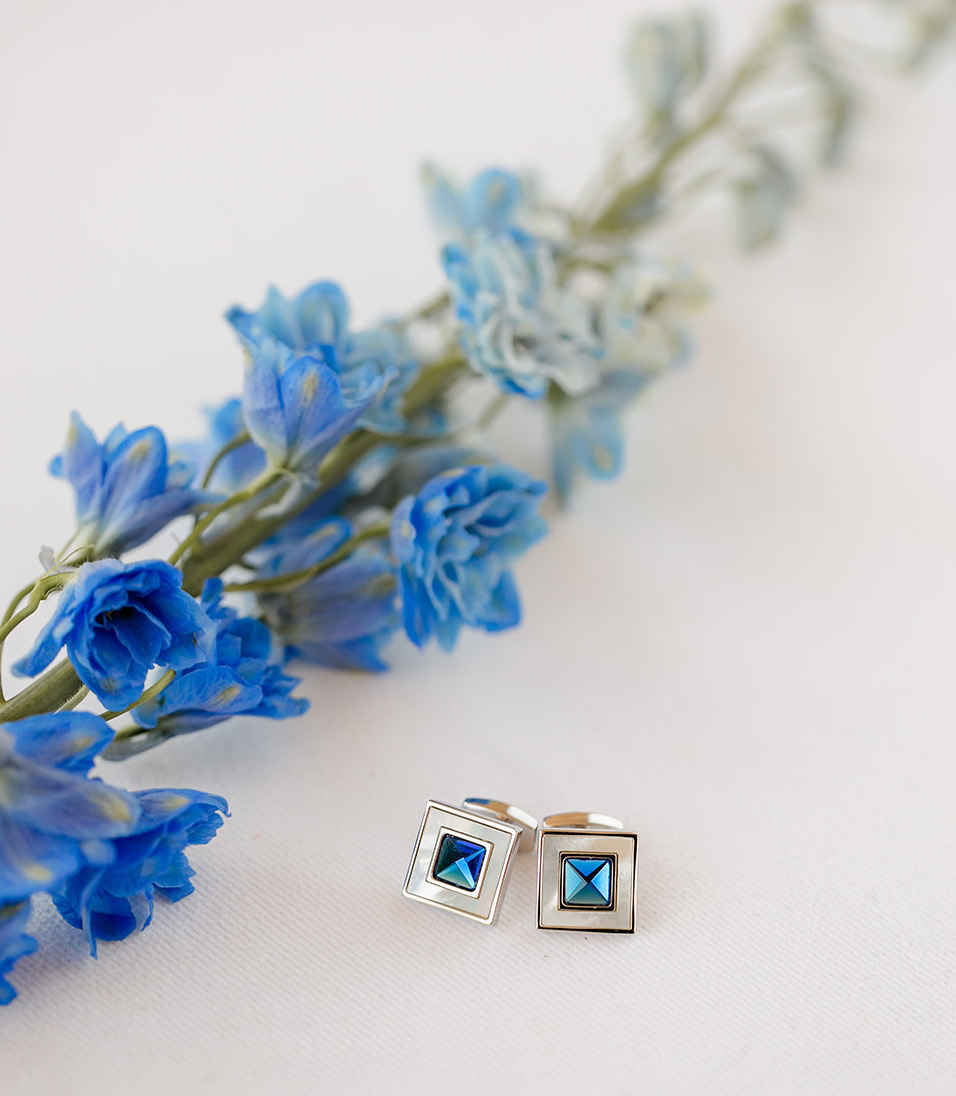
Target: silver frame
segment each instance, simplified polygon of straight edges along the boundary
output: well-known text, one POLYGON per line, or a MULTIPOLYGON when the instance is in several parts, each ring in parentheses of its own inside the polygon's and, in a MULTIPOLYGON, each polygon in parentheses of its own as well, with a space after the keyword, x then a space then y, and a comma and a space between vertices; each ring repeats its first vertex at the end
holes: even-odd
POLYGON ((438 802, 429 800, 426 807, 403 888, 405 897, 490 925, 497 919, 521 835, 521 827, 503 821, 438 802), (434 879, 431 874, 440 841, 447 832, 484 845, 488 849, 482 867, 476 891, 465 891, 434 879))
POLYGON ((538 847, 538 902, 537 923, 538 929, 625 933, 634 933, 636 925, 637 901, 638 833, 578 828, 543 828, 540 832, 538 847), (601 908, 561 906, 562 887, 561 872, 564 856, 568 855, 603 856, 615 859, 614 899, 612 907, 601 908))

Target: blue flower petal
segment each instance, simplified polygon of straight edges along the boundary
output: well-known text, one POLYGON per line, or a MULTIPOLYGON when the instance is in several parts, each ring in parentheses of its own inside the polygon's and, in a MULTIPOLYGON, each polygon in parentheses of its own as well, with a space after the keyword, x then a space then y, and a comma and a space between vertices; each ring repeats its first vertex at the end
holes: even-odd
POLYGON ((444 650, 451 650, 463 625, 496 632, 516 625, 520 618, 520 601, 508 566, 547 531, 537 509, 545 485, 509 467, 475 465, 444 472, 426 483, 417 495, 406 499, 395 509, 391 529, 391 549, 398 561, 403 625, 410 640, 421 648, 433 635, 444 650))
POLYGON ((38 945, 34 938, 26 934, 25 929, 31 912, 29 899, 19 902, 0 905, 0 1005, 8 1005, 16 996, 16 991, 7 978, 17 960, 36 952, 38 945))
POLYGON ((182 462, 169 463, 165 437, 156 427, 148 427, 130 434, 121 426, 116 427, 102 444, 97 443, 95 437, 79 416, 74 413, 63 453, 51 462, 51 473, 68 480, 74 488, 81 537, 90 544, 97 555, 117 555, 148 540, 174 519, 211 502, 215 496, 205 491, 190 487, 195 469, 182 462))
POLYGON ((97 755, 101 753, 113 738, 113 732, 105 721, 92 713, 76 712, 62 712, 37 715, 4 725, 4 730, 13 737, 15 750, 20 755, 38 763, 82 775, 88 774, 97 755))
POLYGON ((199 603, 181 589, 182 572, 160 560, 128 563, 110 559, 83 565, 61 595, 52 617, 40 634, 32 650, 12 668, 20 675, 34 675, 45 669, 64 645, 80 679, 107 707, 120 709, 135 701, 144 689, 146 676, 154 664, 180 670, 210 659, 215 630, 199 603))

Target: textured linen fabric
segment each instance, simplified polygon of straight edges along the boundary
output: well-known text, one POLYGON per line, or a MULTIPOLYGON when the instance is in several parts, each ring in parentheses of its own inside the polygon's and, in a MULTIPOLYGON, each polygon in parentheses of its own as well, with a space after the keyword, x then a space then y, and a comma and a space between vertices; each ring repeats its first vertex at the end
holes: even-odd
MULTIPOLYGON (((519 569, 527 622, 514 634, 466 637, 454 657, 396 646, 389 676, 308 673, 311 714, 283 725, 238 720, 107 770, 127 786, 193 786, 227 796, 234 813, 213 844, 193 855, 198 892, 176 907, 160 906, 148 932, 86 958, 84 941, 42 903, 33 923, 42 951, 15 969, 19 1000, 0 1014, 0 1086, 5 1094, 464 1093, 840 1096, 950 1096, 956 1089, 956 697, 953 672, 956 611, 956 364, 952 334, 956 70, 952 59, 925 82, 876 89, 848 171, 813 188, 782 247, 751 261, 735 257, 716 207, 672 241, 702 259, 717 287, 693 366, 663 383, 630 415, 628 469, 617 484, 588 488, 519 569), (641 833, 639 921, 633 938, 536 931, 532 858, 519 859, 498 926, 488 929, 401 899, 401 883, 426 798, 506 797, 536 813, 582 808, 618 814, 641 833)), ((539 167, 555 191, 573 195, 626 101, 617 61, 631 4, 607 0, 368 3, 62 3, 10 6, 0 52, 0 180, 3 526, 0 571, 10 591, 34 571, 37 550, 70 534, 69 492, 43 472, 76 406, 97 430, 157 422, 175 439, 202 428, 197 406, 239 389, 242 365, 220 311, 235 301, 255 304, 270 279, 292 294, 318 276, 341 279, 363 319, 413 304, 436 286, 439 265, 417 209, 414 163, 427 153, 463 173, 492 162, 539 167)), ((504 455, 534 474, 544 471, 542 430, 517 409, 497 429, 504 455)), ((734 41, 764 5, 720 3, 734 41)))

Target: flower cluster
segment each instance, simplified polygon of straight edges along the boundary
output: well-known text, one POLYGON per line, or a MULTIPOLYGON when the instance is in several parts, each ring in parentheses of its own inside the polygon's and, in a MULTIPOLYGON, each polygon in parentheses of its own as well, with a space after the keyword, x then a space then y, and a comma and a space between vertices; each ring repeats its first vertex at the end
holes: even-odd
POLYGON ((206 844, 214 837, 229 809, 223 797, 184 789, 156 789, 135 793, 134 799, 138 812, 137 820, 127 832, 110 840, 97 858, 88 860, 79 871, 69 876, 52 891, 54 905, 67 923, 85 932, 95 957, 97 940, 118 940, 147 927, 152 919, 155 894, 175 903, 193 892, 192 878, 195 874, 184 853, 186 846, 206 844))
POLYGON ((189 892, 191 870, 182 852, 186 845, 209 841, 218 822, 213 812, 227 813, 224 799, 195 792, 163 790, 132 795, 90 776, 94 760, 114 737, 106 722, 92 713, 62 712, 40 715, 0 725, 0 1004, 8 1004, 16 994, 7 977, 17 960, 36 951, 37 941, 25 931, 33 898, 49 892, 66 920, 87 932, 94 955, 96 938, 113 940, 147 924, 149 917, 121 920, 116 900, 141 896, 151 915, 154 891, 176 900, 189 892), (153 831, 165 824, 164 846, 153 831), (169 823, 171 817, 183 817, 173 830, 169 823), (137 887, 129 889, 135 871, 137 887))
MULTIPOLYGON (((0 619, 0 656, 7 636, 55 598, 30 650, 12 669, 31 680, 8 698, 0 674, 0 1004, 15 996, 8 976, 15 962, 37 948, 27 926, 32 903, 48 893, 65 920, 95 941, 119 939, 149 925, 157 895, 176 902, 193 890, 186 849, 209 841, 228 812, 222 797, 182 788, 126 792, 91 775, 97 757, 111 763, 237 717, 283 720, 309 708, 290 663, 356 671, 384 671, 391 642, 454 649, 464 628, 494 634, 520 622, 519 559, 544 533, 544 484, 487 451, 486 429, 511 397, 546 416, 557 498, 566 499, 581 478, 608 479, 624 462, 622 415, 635 398, 687 360, 693 350, 690 317, 707 293, 690 263, 653 255, 643 233, 660 217, 677 215, 701 195, 723 190, 734 204, 738 238, 745 249, 761 246, 778 236, 810 169, 752 107, 762 91, 798 69, 794 99, 818 109, 813 159, 832 166, 845 148, 855 100, 814 4, 787 3, 731 78, 711 83, 712 54, 706 20, 680 15, 643 23, 629 41, 628 62, 634 117, 588 192, 574 205, 547 200, 531 178, 494 166, 463 182, 432 166, 425 171, 426 200, 439 237, 443 286, 437 295, 407 315, 356 329, 343 288, 321 279, 290 298, 271 287, 258 309, 234 306, 225 315, 240 344, 234 393, 208 412, 207 435, 170 445, 160 428, 113 428, 102 442, 77 414, 50 471, 73 488, 77 531, 60 554, 43 549, 40 574, 16 593, 0 619)), ((921 56, 942 36, 943 22, 930 20, 910 53, 921 56)))
POLYGON ((244 419, 250 435, 274 464, 294 471, 314 475, 323 456, 358 423, 386 434, 402 432, 405 427, 399 407, 403 393, 419 368, 398 332, 386 325, 372 330, 350 332, 348 301, 338 284, 318 281, 290 301, 272 286, 259 310, 251 313, 236 305, 226 314, 248 355, 243 402, 244 419))

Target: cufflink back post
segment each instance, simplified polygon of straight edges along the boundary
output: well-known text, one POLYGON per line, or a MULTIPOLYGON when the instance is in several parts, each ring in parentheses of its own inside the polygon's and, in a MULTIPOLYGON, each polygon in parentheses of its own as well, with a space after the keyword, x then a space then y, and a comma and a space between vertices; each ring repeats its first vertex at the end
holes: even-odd
POLYGON ((624 831, 623 823, 615 818, 589 812, 568 812, 547 816, 542 823, 538 841, 538 928, 576 931, 634 933, 636 921, 637 889, 638 834, 624 831))
POLYGON ((433 800, 427 803, 403 889, 404 896, 490 925, 496 921, 507 885, 516 851, 533 849, 537 825, 536 818, 519 808, 501 801, 481 798, 467 798, 459 809, 433 800))

